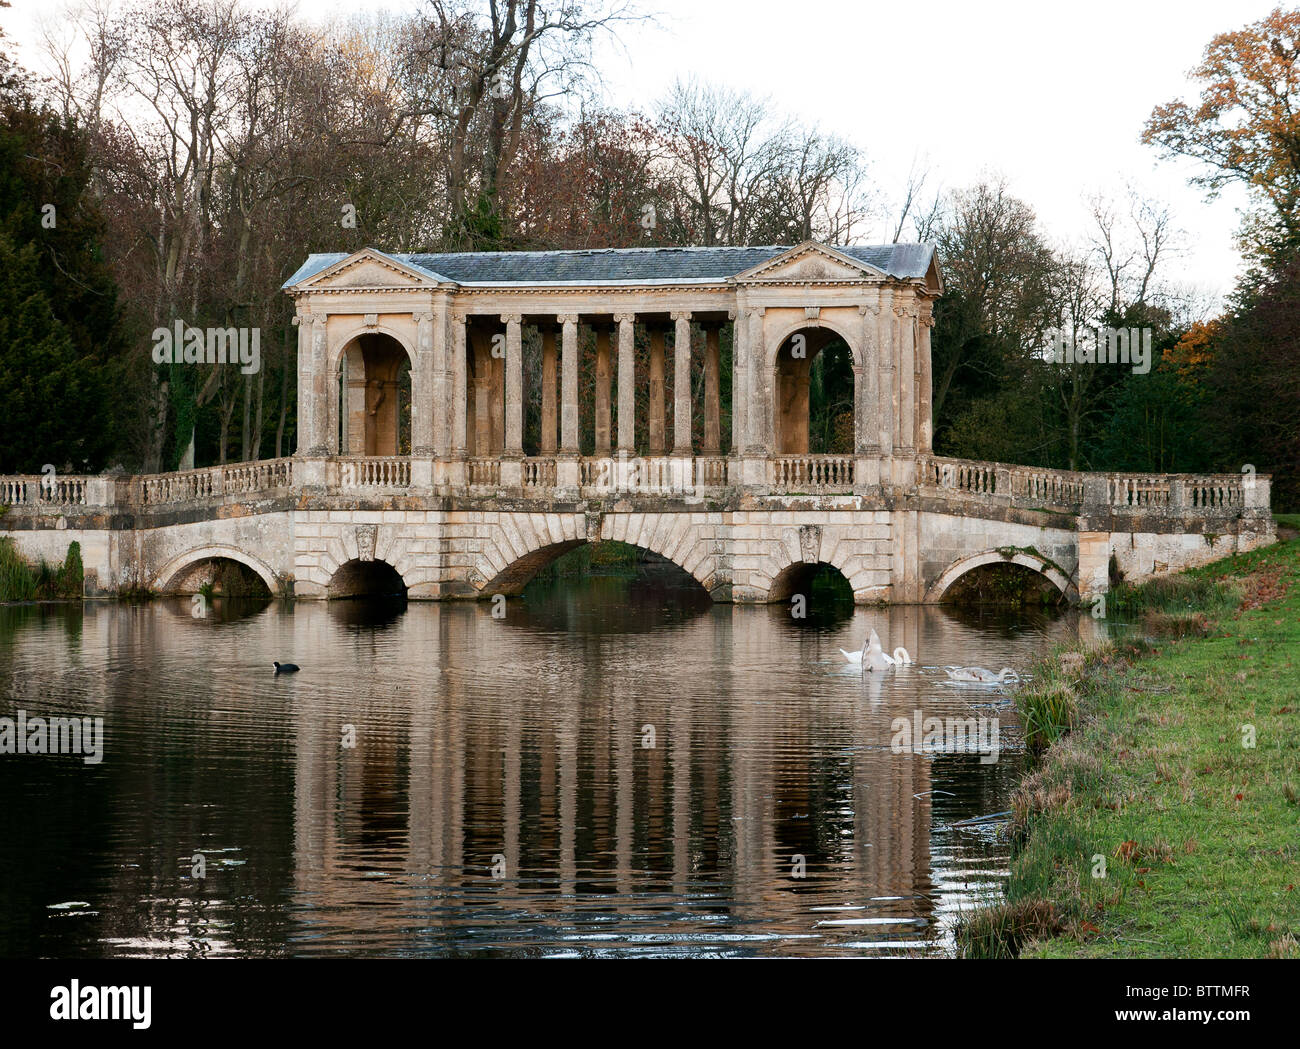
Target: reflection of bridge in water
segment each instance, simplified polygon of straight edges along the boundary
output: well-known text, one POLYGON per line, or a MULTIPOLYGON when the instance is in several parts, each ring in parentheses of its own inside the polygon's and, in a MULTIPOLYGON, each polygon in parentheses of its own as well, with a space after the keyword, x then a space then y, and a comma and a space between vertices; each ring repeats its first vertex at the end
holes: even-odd
MULTIPOLYGON (((636 950, 813 953, 864 943, 934 942, 944 921, 996 878, 1006 852, 979 832, 952 829, 955 821, 1003 809, 1018 763, 1009 750, 992 766, 971 755, 890 753, 894 717, 962 715, 993 697, 955 688, 921 667, 877 677, 840 673, 842 631, 811 632, 776 610, 709 608, 664 627, 651 616, 637 632, 557 632, 551 613, 495 621, 486 609, 413 605, 380 627, 360 629, 345 605, 306 605, 219 624, 191 618, 187 603, 89 609, 74 644, 85 668, 63 674, 77 694, 105 695, 116 843, 128 843, 131 869, 111 864, 117 904, 89 895, 121 931, 137 920, 185 931, 191 918, 235 951, 267 948, 257 937, 284 937, 289 951, 459 949, 636 950), (174 879, 174 861, 200 849, 234 846, 241 866, 222 869, 214 851, 201 916, 190 913, 195 887, 174 879), (305 670, 288 681, 265 673, 272 656, 292 651, 305 670), (171 798, 155 811, 127 804, 131 798, 171 798), (161 759, 181 742, 190 758, 180 764, 161 759), (355 727, 356 749, 339 746, 346 725, 355 727), (806 857, 807 878, 791 876, 799 855, 806 857), (161 718, 173 727, 167 740, 156 735, 161 718), (92 681, 95 666, 106 668, 102 689, 92 681), (491 877, 499 856, 505 878, 491 877)), ((1019 664, 1047 643, 964 623, 942 609, 909 606, 873 611, 870 621, 891 643, 959 662, 982 656, 1019 664)), ((15 637, 15 673, 47 663, 50 639, 29 628, 15 637)))
POLYGON ((81 543, 91 593, 138 586, 184 592, 197 588, 220 559, 240 562, 272 588, 307 598, 348 595, 366 582, 355 567, 385 562, 417 600, 516 593, 540 567, 583 542, 618 539, 673 560, 719 601, 782 601, 801 587, 811 566, 827 563, 846 577, 858 603, 934 601, 967 571, 1007 561, 1038 573, 1071 600, 1106 591, 1113 566, 1132 580, 1251 548, 1273 540, 1267 477, 1079 473, 936 457, 932 452, 930 326, 943 279, 930 245, 834 248, 811 243, 792 248, 649 249, 480 255, 390 255, 373 250, 311 257, 285 287, 296 301, 299 336, 298 453, 290 458, 141 477, 0 478, 4 529, 28 558, 62 559, 72 539, 81 543), (836 353, 852 390, 852 433, 842 454, 812 454, 810 389, 836 353), (721 382, 731 374, 730 435, 723 433, 721 382))

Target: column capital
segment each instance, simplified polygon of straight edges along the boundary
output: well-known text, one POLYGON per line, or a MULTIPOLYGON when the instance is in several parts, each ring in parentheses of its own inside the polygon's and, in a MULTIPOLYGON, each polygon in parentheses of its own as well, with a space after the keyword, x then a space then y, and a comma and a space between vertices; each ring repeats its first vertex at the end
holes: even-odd
POLYGON ((874 315, 878 315, 881 308, 878 304, 860 304, 857 308, 860 316, 874 315))
POLYGON ((434 315, 431 311, 415 311, 412 315, 417 322, 432 322, 434 315))
POLYGON ((688 322, 692 320, 693 315, 691 311, 677 311, 670 314, 671 319, 675 322, 686 321, 688 322))
POLYGON ((615 322, 620 324, 629 323, 635 323, 636 317, 636 313, 616 313, 612 315, 615 322))
POLYGON ((573 324, 579 323, 579 315, 575 314, 560 314, 556 316, 556 322, 562 325, 573 324))
POLYGON ((501 314, 500 317, 501 323, 509 325, 513 324, 516 325, 522 323, 522 314, 518 313, 513 313, 509 314, 501 314))

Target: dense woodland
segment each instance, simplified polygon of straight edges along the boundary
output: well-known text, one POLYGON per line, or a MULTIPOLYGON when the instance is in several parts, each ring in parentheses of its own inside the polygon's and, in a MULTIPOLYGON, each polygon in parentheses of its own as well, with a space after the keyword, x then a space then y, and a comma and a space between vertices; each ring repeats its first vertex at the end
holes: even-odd
MULTIPOLYGON (((1286 10, 1209 42, 1193 73, 1200 97, 1154 105, 1145 128, 1133 128, 1158 154, 1196 159, 1206 193, 1244 184, 1253 204, 1239 231, 1247 265, 1225 310, 1214 310, 1178 280, 1180 249, 1194 233, 1178 229, 1166 207, 1136 194, 1089 201, 1093 224, 1085 240, 1067 244, 1043 228, 1008 176, 934 194, 932 173, 916 170, 895 200, 878 190, 870 157, 852 143, 871 128, 818 129, 786 118, 775 104, 701 81, 683 82, 645 113, 612 109, 601 101, 592 47, 610 33, 634 53, 642 13, 618 0, 427 0, 410 14, 326 24, 223 0, 89 1, 45 32, 40 76, 0 55, 0 419, 0 471, 158 469, 292 454, 295 448, 292 304, 278 289, 309 253, 375 246, 391 251, 494 250, 593 247, 934 240, 948 281, 933 333, 936 450, 944 454, 1074 469, 1239 472, 1245 463, 1275 474, 1275 508, 1300 508, 1300 12, 1286 10), (154 364, 148 333, 179 318, 193 325, 261 327, 261 371, 154 364), (1147 375, 1114 365, 1059 365, 1045 358, 1047 332, 1100 326, 1153 328, 1155 359, 1147 375)), ((837 451, 851 436, 851 378, 841 354, 825 353, 813 379, 813 448, 837 451)))

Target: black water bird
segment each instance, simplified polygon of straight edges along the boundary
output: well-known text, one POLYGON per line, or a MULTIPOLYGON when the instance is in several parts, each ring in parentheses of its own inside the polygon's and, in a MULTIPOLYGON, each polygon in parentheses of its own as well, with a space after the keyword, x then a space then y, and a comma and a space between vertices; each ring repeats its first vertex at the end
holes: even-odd
POLYGON ((297 672, 301 669, 298 665, 290 663, 282 664, 278 662, 274 662, 276 676, 283 673, 292 673, 297 672))

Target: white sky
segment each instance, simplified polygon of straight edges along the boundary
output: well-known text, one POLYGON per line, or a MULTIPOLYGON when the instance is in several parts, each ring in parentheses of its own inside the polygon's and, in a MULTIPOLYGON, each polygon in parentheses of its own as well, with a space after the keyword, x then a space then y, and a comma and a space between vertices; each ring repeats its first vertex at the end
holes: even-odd
MULTIPOLYGON (((1138 139, 1153 106, 1191 93, 1186 76, 1213 35, 1263 18, 1279 0, 1102 0, 1068 5, 1008 0, 930 0, 926 3, 881 3, 876 0, 640 0, 643 9, 658 12, 657 25, 625 28, 620 45, 602 44, 597 56, 610 105, 650 108, 676 78, 693 76, 770 99, 778 109, 848 138, 866 151, 883 196, 897 198, 915 159, 931 169, 929 188, 965 186, 984 173, 1003 173, 1015 193, 1035 208, 1050 238, 1078 241, 1088 228, 1085 194, 1098 191, 1119 196, 1127 183, 1168 204, 1186 235, 1186 251, 1165 271, 1165 278, 1219 296, 1230 290, 1240 262, 1232 240, 1245 195, 1233 190, 1212 203, 1185 181, 1193 166, 1161 159, 1138 139)), ((50 11, 50 1, 18 0, 0 16, 11 50, 31 66, 34 12, 50 11)), ((414 0, 299 0, 298 11, 309 16, 414 7, 414 0)))

